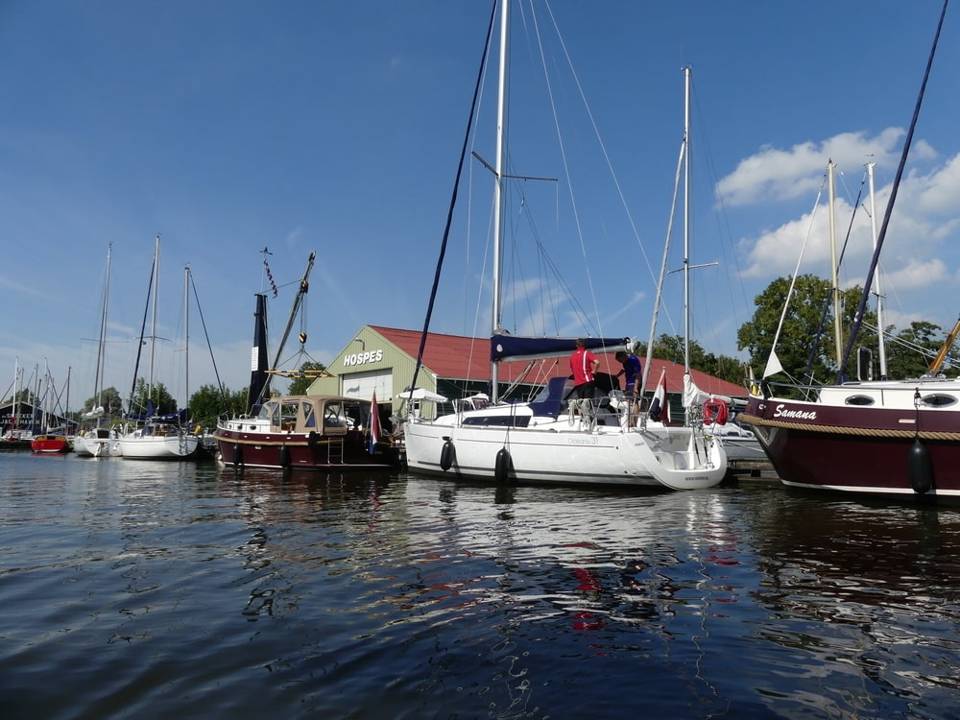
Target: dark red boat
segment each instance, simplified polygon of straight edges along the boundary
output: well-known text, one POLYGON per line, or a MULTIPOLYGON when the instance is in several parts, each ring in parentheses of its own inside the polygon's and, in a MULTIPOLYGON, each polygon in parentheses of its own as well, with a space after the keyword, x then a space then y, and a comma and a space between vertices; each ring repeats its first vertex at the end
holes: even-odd
POLYGON ((900 495, 927 495, 960 498, 960 381, 933 378, 913 380, 846 384, 822 387, 815 401, 809 402, 773 397, 752 396, 740 419, 751 426, 783 482, 788 485, 852 492, 900 495))
POLYGON ((371 444, 370 423, 370 402, 348 397, 299 395, 274 398, 264 403, 255 417, 243 417, 220 421, 215 434, 221 463, 252 467, 335 469, 393 469, 399 464, 395 448, 385 438, 371 444))

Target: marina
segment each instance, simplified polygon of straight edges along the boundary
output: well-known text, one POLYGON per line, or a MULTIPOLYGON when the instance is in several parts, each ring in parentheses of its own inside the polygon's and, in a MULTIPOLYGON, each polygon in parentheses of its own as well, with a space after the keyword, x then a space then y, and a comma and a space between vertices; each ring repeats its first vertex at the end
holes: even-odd
POLYGON ((953 718, 958 688, 956 623, 960 620, 960 593, 955 585, 960 519, 954 510, 835 499, 758 480, 687 493, 548 487, 498 487, 401 474, 247 471, 241 475, 209 463, 156 463, 0 454, 0 604, 0 672, 5 717, 212 716, 432 717, 436 716, 557 717, 770 717, 953 718))
POLYGON ((951 719, 960 717, 960 318, 960 158, 955 127, 960 46, 949 0, 910 4, 878 0, 870 10, 770 3, 748 8, 708 2, 589 4, 573 0, 267 5, 207 3, 156 7, 107 3, 14 4, 0 25, 0 81, 11 100, 0 113, 0 297, 0 718, 536 718, 724 718, 951 719))

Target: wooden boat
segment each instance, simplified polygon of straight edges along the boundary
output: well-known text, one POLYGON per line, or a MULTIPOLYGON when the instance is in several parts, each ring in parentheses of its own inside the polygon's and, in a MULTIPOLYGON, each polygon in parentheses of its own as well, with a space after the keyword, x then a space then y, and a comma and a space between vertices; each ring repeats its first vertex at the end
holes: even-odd
POLYGON ((328 470, 394 468, 397 464, 397 455, 392 446, 386 443, 377 443, 371 454, 370 431, 371 402, 348 397, 295 395, 274 398, 264 403, 255 417, 243 417, 220 421, 214 435, 218 446, 220 463, 241 467, 304 468, 328 470))

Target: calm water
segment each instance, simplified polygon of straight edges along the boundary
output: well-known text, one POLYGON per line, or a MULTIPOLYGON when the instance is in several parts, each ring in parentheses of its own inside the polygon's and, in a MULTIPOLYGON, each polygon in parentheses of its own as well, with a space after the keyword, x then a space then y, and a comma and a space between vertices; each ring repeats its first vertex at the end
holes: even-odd
POLYGON ((960 716, 960 512, 876 504, 787 492, 776 484, 754 482, 705 492, 664 494, 544 488, 499 489, 407 476, 235 474, 217 467, 6 454, 0 456, 0 710, 3 718, 116 717, 592 718, 725 717, 879 718, 960 716))

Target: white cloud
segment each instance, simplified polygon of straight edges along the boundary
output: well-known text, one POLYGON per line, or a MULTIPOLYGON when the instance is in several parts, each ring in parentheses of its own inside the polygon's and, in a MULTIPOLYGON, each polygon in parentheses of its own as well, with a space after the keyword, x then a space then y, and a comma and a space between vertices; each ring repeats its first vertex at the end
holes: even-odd
MULTIPOLYGON (((960 155, 956 155, 927 174, 910 173, 902 182, 885 241, 883 253, 884 264, 891 273, 893 283, 902 283, 901 288, 915 288, 945 277, 947 273, 942 262, 930 260, 922 263, 918 258, 929 258, 936 254, 941 241, 956 234, 960 226, 960 155)), ((747 249, 748 261, 744 277, 764 278, 792 272, 809 228, 810 237, 801 271, 829 274, 828 214, 823 202, 811 222, 810 213, 786 221, 776 228, 762 232, 758 237, 742 240, 740 246, 747 249)), ((845 268, 854 268, 862 278, 872 249, 872 235, 869 216, 862 210, 857 213, 844 261, 845 268)), ((852 207, 844 200, 838 200, 836 208, 837 242, 842 246, 852 207)), ((877 224, 879 229, 891 189, 890 183, 877 191, 877 224)))
POLYGON ((884 275, 882 281, 884 292, 895 290, 905 290, 919 288, 942 281, 947 278, 949 274, 946 265, 939 259, 935 258, 925 262, 912 258, 907 264, 899 269, 884 275))
POLYGON ((33 287, 28 286, 2 276, 0 276, 0 288, 10 290, 33 297, 44 297, 43 293, 33 287))
MULTIPOLYGON (((840 168, 853 169, 872 158, 881 168, 895 166, 904 129, 891 127, 870 138, 864 131, 842 133, 818 143, 809 140, 784 150, 765 145, 758 152, 740 161, 736 169, 717 183, 716 194, 728 205, 746 205, 761 201, 792 199, 815 193, 821 182, 827 160, 832 158, 840 168)), ((937 155, 930 145, 921 140, 915 143, 911 151, 912 158, 932 159, 937 155)))

